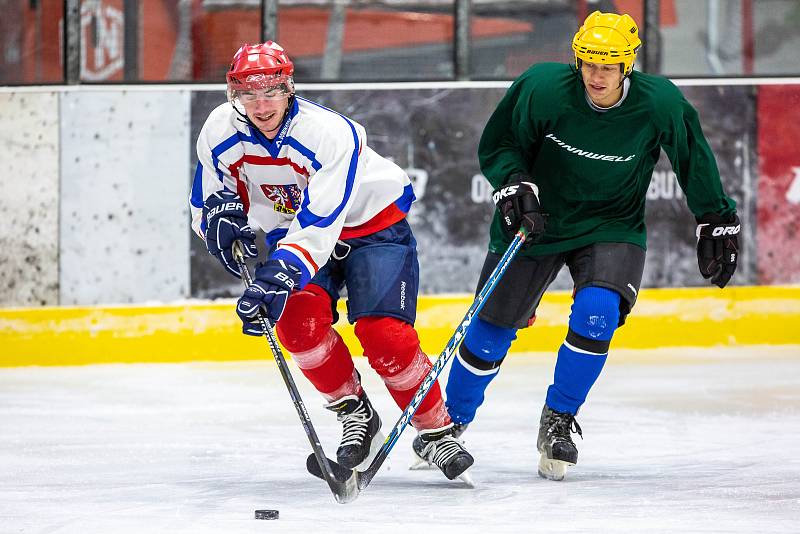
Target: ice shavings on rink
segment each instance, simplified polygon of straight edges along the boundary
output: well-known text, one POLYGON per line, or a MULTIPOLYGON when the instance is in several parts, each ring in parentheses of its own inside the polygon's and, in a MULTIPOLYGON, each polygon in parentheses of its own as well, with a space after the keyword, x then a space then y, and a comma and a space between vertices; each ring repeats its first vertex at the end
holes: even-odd
MULTIPOLYGON (((372 483, 353 504, 336 505, 325 484, 306 473, 304 459, 311 450, 274 362, 171 364, 0 369, 0 532, 91 533, 175 532, 198 533, 275 532, 458 532, 462 534, 496 532, 797 532, 800 507, 800 347, 723 348, 612 352, 608 366, 578 417, 586 439, 577 439, 579 462, 563 482, 546 481, 536 476, 535 430, 546 386, 551 378, 554 354, 512 355, 487 393, 488 401, 464 437, 477 462, 471 471, 475 489, 448 481, 437 471, 409 471, 413 429, 409 427, 372 483), (263 522, 253 518, 254 509, 279 509, 281 519, 263 522)), ((339 427, 300 373, 293 372, 328 455, 334 455, 339 427)), ((387 432, 400 414, 363 357, 356 362, 387 432)))

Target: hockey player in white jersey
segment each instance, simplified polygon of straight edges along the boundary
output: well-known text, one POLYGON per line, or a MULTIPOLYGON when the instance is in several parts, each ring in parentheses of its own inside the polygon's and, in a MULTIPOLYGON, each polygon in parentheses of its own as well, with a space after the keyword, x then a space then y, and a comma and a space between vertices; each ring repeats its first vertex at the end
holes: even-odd
MULTIPOLYGON (((243 45, 235 55, 226 77, 228 102, 211 111, 197 139, 198 164, 191 193, 192 227, 231 275, 239 276, 231 251, 232 242, 239 240, 249 258, 258 256, 252 224, 266 232, 267 260, 256 268, 254 280, 236 304, 245 335, 263 335, 257 316, 259 307, 265 309, 279 339, 343 425, 342 441, 337 451, 337 461, 346 468, 363 468, 382 443, 381 421, 363 389, 347 346, 332 326, 338 318, 336 303, 345 285, 348 297, 348 316, 371 367, 379 374, 398 406, 404 410, 431 368, 414 328, 418 282, 417 244, 405 217, 415 198, 410 180, 401 168, 374 152, 367 144, 366 130, 355 121, 295 94, 292 62, 280 45, 269 41, 260 45, 243 45)), ((413 448, 452 480, 472 465, 473 458, 453 435, 453 426, 436 382, 410 422, 419 432, 413 448)))

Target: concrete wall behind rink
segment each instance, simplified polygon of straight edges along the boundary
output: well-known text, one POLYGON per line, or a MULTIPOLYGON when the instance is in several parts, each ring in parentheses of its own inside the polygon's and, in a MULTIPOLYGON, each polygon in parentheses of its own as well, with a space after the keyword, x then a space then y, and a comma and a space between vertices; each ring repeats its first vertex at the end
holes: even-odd
POLYGON ((59 93, 54 91, 43 91, 36 93, 0 93, 0 160, 2 191, 0 195, 0 211, 3 215, 3 222, 0 226, 0 306, 38 306, 59 303, 59 243, 58 234, 59 208, 59 93))
MULTIPOLYGON (((210 109, 224 101, 224 87, 216 86, 137 86, 0 88, 0 138, 2 142, 3 192, 0 203, 5 222, 0 229, 0 306, 82 305, 166 302, 187 298, 212 298, 240 294, 239 282, 224 273, 189 227, 188 197, 196 160, 194 140, 210 109)), ((419 242, 422 294, 472 293, 486 250, 488 224, 491 216, 490 189, 477 168, 476 147, 483 126, 508 84, 478 83, 299 86, 300 94, 351 117, 367 127, 370 147, 404 167, 414 181, 418 199, 409 217, 419 242)), ((704 129, 716 156, 727 192, 736 199, 744 226, 743 262, 733 282, 739 285, 796 283, 796 272, 773 272, 763 281, 757 268, 756 209, 758 194, 757 85, 700 81, 680 84, 688 99, 698 108, 704 129)), ((648 193, 647 221, 649 245, 644 287, 677 287, 706 285, 697 271, 694 249, 694 222, 667 159, 662 155, 648 193)), ((779 188, 790 189, 791 169, 800 166, 788 153, 782 165, 771 167, 770 211, 795 209, 794 198, 779 188)), ((783 109, 795 115, 800 107, 800 86, 783 83, 779 98, 794 100, 783 109)), ((800 258, 797 232, 787 232, 783 253, 800 258)), ((565 290, 572 287, 565 271, 552 287, 565 290)), ((770 255, 782 252, 771 242, 770 255)))
POLYGON ((3 193, 0 197, 0 208, 8 219, 0 227, 0 306, 84 305, 175 300, 189 296, 188 209, 189 92, 185 90, 131 90, 107 88, 22 88, 0 91, 0 137, 2 141, 3 193))

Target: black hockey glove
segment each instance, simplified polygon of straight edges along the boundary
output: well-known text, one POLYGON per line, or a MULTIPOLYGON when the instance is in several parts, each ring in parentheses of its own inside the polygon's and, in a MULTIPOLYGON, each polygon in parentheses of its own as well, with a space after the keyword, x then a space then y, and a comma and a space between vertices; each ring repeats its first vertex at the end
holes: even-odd
POLYGON ((238 301, 236 311, 243 323, 243 333, 248 335, 259 336, 264 334, 257 316, 260 306, 263 311, 265 317, 272 325, 276 324, 283 312, 289 296, 294 289, 300 285, 301 273, 299 268, 283 260, 272 259, 256 267, 253 283, 244 292, 238 301))
POLYGON ((736 214, 726 219, 716 214, 706 214, 698 220, 698 225, 696 230, 698 266, 702 276, 721 288, 725 287, 734 273, 738 262, 739 250, 738 236, 741 228, 740 220, 736 214))
POLYGON ((238 239, 241 243, 245 257, 257 257, 258 251, 255 244, 256 234, 248 225, 243 203, 237 194, 222 190, 211 195, 205 200, 202 217, 206 224, 206 245, 209 252, 220 261, 227 271, 238 278, 240 277, 239 271, 232 254, 232 245, 238 239))
POLYGON ((529 235, 524 244, 528 245, 539 239, 544 232, 545 224, 545 218, 541 211, 538 195, 538 187, 532 183, 531 178, 520 174, 511 175, 512 182, 502 186, 494 191, 492 197, 500 214, 500 220, 504 231, 509 238, 513 237, 522 225, 528 230, 529 235))

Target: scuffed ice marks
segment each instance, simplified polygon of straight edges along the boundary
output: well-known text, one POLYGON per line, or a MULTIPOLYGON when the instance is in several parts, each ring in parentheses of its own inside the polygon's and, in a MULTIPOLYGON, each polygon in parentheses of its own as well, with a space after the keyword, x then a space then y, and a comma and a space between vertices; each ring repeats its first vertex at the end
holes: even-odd
MULTIPOLYGON (((542 532, 797 533, 800 466, 795 449, 800 437, 800 394, 795 384, 800 366, 790 347, 728 347, 722 356, 718 348, 620 352, 615 367, 600 380, 579 416, 584 432, 579 462, 563 483, 548 482, 536 476, 536 422, 519 416, 541 408, 541 397, 552 377, 552 354, 517 354, 507 359, 478 417, 464 436, 477 461, 471 470, 477 488, 455 487, 437 471, 409 471, 413 432, 406 431, 385 465, 359 499, 344 507, 334 502, 326 485, 308 474, 304 463, 310 448, 274 362, 105 365, 0 369, 0 456, 6 477, 0 477, 4 532, 190 532, 194 534, 238 532, 306 533, 315 530, 348 534, 359 532, 432 532, 472 534, 495 532, 542 532), (280 521, 268 526, 252 518, 254 509, 280 509, 280 521), (515 428, 515 439, 504 439, 500 451, 497 439, 515 428), (57 505, 58 513, 42 513, 44 503, 57 505)), ((339 443, 340 430, 307 380, 296 381, 325 448, 339 443)), ((364 357, 354 359, 379 414, 399 413, 383 384, 364 357)))

